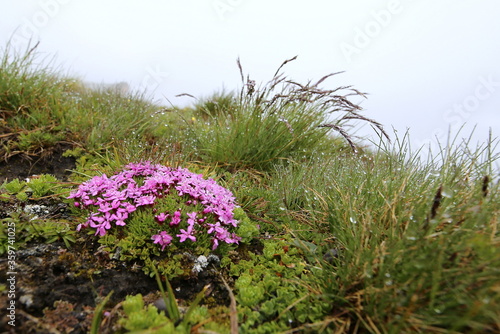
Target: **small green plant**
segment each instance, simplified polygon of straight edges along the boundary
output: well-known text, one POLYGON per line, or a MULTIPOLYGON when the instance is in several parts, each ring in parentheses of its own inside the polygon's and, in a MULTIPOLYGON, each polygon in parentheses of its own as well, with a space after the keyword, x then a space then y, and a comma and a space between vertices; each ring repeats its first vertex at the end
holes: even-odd
MULTIPOLYGON (((320 321, 331 309, 331 305, 321 300, 319 295, 298 282, 313 275, 312 268, 304 259, 302 252, 299 248, 295 247, 288 237, 281 240, 264 240, 264 248, 261 256, 250 252, 248 260, 241 260, 237 263, 230 264, 230 275, 237 277, 235 284, 235 292, 241 323, 240 327, 243 333, 272 333, 290 330, 306 323, 320 321)), ((311 326, 311 330, 320 328, 320 326, 311 326)))
POLYGON ((45 174, 23 180, 15 179, 0 186, 0 194, 5 202, 9 204, 10 210, 0 211, 2 215, 8 216, 0 220, 2 224, 0 231, 0 254, 5 253, 8 236, 6 226, 15 226, 16 247, 21 247, 31 240, 43 240, 49 243, 59 241, 63 241, 66 247, 70 247, 75 241, 75 234, 74 225, 65 219, 57 218, 59 210, 63 209, 65 206, 62 202, 62 194, 68 192, 64 190, 63 184, 52 175, 45 174), (51 197, 49 201, 42 201, 41 199, 47 196, 51 197))
POLYGON ((16 250, 25 243, 19 239, 17 237, 18 233, 22 231, 22 226, 17 225, 17 221, 14 216, 14 218, 8 218, 0 219, 0 255, 7 254, 9 250, 9 246, 16 250))
POLYGON ((60 191, 62 187, 60 183, 55 176, 47 174, 42 174, 42 175, 29 179, 29 182, 27 182, 28 190, 32 192, 32 196, 34 199, 56 194, 60 191))
POLYGON ((160 312, 153 304, 146 307, 141 294, 133 296, 127 296, 122 305, 125 315, 119 322, 125 329, 132 332, 144 330, 154 330, 155 333, 174 333, 185 334, 192 333, 192 327, 202 321, 207 322, 206 319, 210 317, 206 308, 198 306, 208 287, 206 287, 199 292, 189 306, 185 313, 181 313, 171 286, 167 279, 166 283, 167 293, 165 291, 158 272, 155 270, 156 279, 166 306, 167 314, 162 311, 160 312))
POLYGON ((43 240, 44 242, 51 243, 58 241, 62 241, 68 249, 76 241, 75 236, 74 225, 66 221, 57 221, 36 219, 31 214, 12 212, 8 218, 0 219, 0 255, 6 253, 8 241, 8 231, 7 226, 11 226, 15 227, 15 245, 16 249, 20 249, 27 243, 33 240, 43 240))
POLYGON ((99 333, 100 325, 104 312, 104 308, 113 294, 113 291, 111 291, 96 307, 94 312, 94 316, 92 322, 90 332, 92 334, 97 334, 99 333))
POLYGON ((16 196, 17 199, 21 201, 26 201, 30 199, 36 200, 46 196, 54 195, 58 195, 60 191, 62 191, 63 187, 60 181, 52 175, 48 174, 42 174, 23 180, 15 179, 0 186, 0 190, 4 189, 8 194, 16 196))
POLYGON ((66 247, 70 248, 72 243, 76 242, 75 236, 74 225, 61 221, 41 221, 37 222, 35 221, 27 226, 27 231, 32 237, 45 239, 47 243, 52 243, 58 241, 63 241, 66 247))
POLYGON ((38 150, 54 146, 57 142, 63 139, 63 135, 60 133, 54 134, 46 129, 36 129, 36 130, 19 134, 18 142, 18 148, 23 151, 29 152, 30 151, 38 151, 38 150))
POLYGON ((22 181, 19 180, 19 179, 15 179, 7 183, 5 183, 0 187, 1 189, 5 189, 9 194, 13 194, 14 195, 20 193, 26 185, 26 182, 22 181))
POLYGON ((157 308, 153 305, 144 306, 143 296, 139 294, 134 296, 127 296, 125 301, 122 304, 126 316, 120 320, 120 323, 126 330, 131 332, 142 331, 149 329, 154 329, 155 333, 185 333, 185 331, 177 332, 173 322, 168 319, 163 312, 159 312, 157 308))

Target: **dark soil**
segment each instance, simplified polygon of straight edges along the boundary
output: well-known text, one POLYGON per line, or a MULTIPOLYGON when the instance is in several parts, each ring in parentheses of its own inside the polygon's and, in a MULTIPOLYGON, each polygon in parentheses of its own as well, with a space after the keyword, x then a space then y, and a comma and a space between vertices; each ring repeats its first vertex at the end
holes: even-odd
MULTIPOLYGON (((95 306, 113 290, 112 296, 106 308, 112 314, 102 322, 100 333, 116 333, 116 321, 120 313, 119 303, 124 300, 126 295, 143 294, 146 303, 158 301, 159 297, 158 286, 155 279, 147 276, 133 263, 126 263, 112 259, 112 255, 103 252, 93 236, 89 236, 82 232, 75 243, 68 250, 63 242, 48 243, 42 242, 31 242, 16 251, 15 298, 15 328, 7 324, 9 320, 5 311, 10 301, 8 297, 9 290, 8 277, 10 279, 7 255, 0 258, 0 282, 7 285, 7 291, 0 291, 0 307, 2 315, 0 321, 0 333, 88 333, 94 314, 95 306)), ((17 156, 12 157, 6 162, 0 162, 0 182, 17 178, 25 178, 35 174, 49 173, 65 181, 74 165, 74 159, 61 157, 61 149, 50 156, 36 159, 17 156)), ((209 294, 205 298, 219 305, 229 305, 228 293, 215 270, 206 270, 193 277, 183 280, 175 280, 171 282, 179 300, 190 300, 206 285, 210 284, 209 294)), ((65 204, 54 200, 48 200, 44 204, 54 209, 48 214, 54 220, 54 211, 63 217, 65 204)), ((0 203, 0 212, 4 219, 10 212, 8 205, 15 207, 16 203, 0 203)))
POLYGON ((25 179, 29 176, 43 174, 50 174, 55 176, 62 181, 66 181, 71 172, 71 169, 75 169, 75 159, 70 157, 63 157, 62 154, 68 147, 60 144, 37 156, 22 154, 15 155, 5 160, 0 160, 0 184, 7 180, 11 180, 17 178, 25 179))

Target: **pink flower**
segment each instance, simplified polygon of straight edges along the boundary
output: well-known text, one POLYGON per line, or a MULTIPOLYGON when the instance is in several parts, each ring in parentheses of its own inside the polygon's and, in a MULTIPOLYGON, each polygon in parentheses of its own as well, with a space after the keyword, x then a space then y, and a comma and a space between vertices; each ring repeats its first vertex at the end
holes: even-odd
POLYGON ((214 224, 206 224, 210 227, 209 228, 207 232, 208 234, 215 233, 213 232, 220 234, 225 232, 226 231, 220 224, 220 222, 218 222, 214 224))
POLYGON ((84 197, 83 200, 84 207, 85 206, 95 205, 97 203, 94 200, 87 197, 84 197))
POLYGON ((159 234, 155 235, 154 234, 151 238, 154 242, 152 243, 157 244, 158 244, 162 246, 162 250, 161 248, 162 252, 166 246, 170 244, 173 238, 165 231, 161 231, 159 234))
MULTIPOLYGON (((99 234, 100 236, 104 236, 106 233, 111 227, 110 222, 103 219, 101 220, 103 221, 98 224, 94 223, 94 221, 91 221, 90 224, 91 227, 96 229, 96 231, 95 235, 99 234)), ((96 219, 98 217, 94 217, 95 220, 96 219)))
POLYGON ((83 228, 87 228, 88 227, 88 223, 84 223, 82 224, 78 224, 77 229, 77 231, 79 231, 83 228))
POLYGON ((169 215, 163 212, 161 213, 160 214, 155 216, 155 218, 159 223, 163 223, 169 216, 169 215))
POLYGON ((100 202, 99 208, 98 211, 105 213, 110 211, 114 209, 111 204, 111 203, 103 201, 104 200, 99 199, 98 202, 100 202))
POLYGON ((126 212, 131 213, 135 211, 136 211, 136 207, 130 203, 126 202, 122 202, 121 204, 123 208, 126 212))
POLYGON ((135 201, 137 206, 139 206, 152 205, 154 202, 156 197, 152 195, 147 195, 149 196, 144 196, 138 197, 135 201))
POLYGON ((192 235, 193 229, 193 225, 189 225, 187 231, 183 229, 180 229, 181 234, 175 235, 180 238, 180 242, 184 242, 187 239, 189 239, 193 241, 194 242, 196 241, 196 237, 192 235))
POLYGON ((234 232, 233 234, 232 232, 231 237, 226 237, 226 239, 224 241, 227 243, 234 243, 238 244, 241 239, 241 237, 237 236, 234 232))
POLYGON ((181 212, 182 211, 178 210, 174 212, 174 215, 171 222, 170 221, 170 226, 174 226, 179 224, 181 221, 181 212))
POLYGON ((178 238, 179 236, 179 241, 182 242, 183 242, 188 239, 192 240, 194 242, 196 241, 196 237, 192 235, 188 232, 187 232, 183 229, 179 230, 183 233, 177 235, 178 238))
POLYGON ((197 212, 192 212, 187 214, 188 216, 188 220, 187 222, 189 226, 193 227, 196 222, 196 220, 197 212))
POLYGON ((124 226, 126 225, 125 221, 128 217, 128 212, 123 209, 118 209, 115 213, 110 216, 110 220, 115 220, 115 224, 119 226, 124 226))

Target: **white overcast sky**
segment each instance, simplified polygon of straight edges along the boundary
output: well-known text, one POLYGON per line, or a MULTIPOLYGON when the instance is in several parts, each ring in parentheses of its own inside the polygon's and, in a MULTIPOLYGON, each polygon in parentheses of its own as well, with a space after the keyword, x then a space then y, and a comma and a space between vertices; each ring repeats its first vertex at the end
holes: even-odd
MULTIPOLYGON (((365 115, 382 123, 390 133, 393 126, 401 137, 408 127, 414 145, 429 142, 435 146, 437 138, 445 142, 449 128, 454 133, 466 122, 462 135, 467 137, 476 125, 475 140, 486 141, 490 127, 494 136, 500 136, 500 0, 353 0, 347 1, 325 0, 151 0, 147 1, 117 0, 0 0, 0 48, 4 47, 9 39, 20 48, 31 39, 41 42, 39 51, 56 58, 56 62, 66 71, 87 81, 102 83, 127 82, 134 89, 147 89, 161 104, 187 105, 189 98, 175 98, 178 93, 189 93, 200 98, 222 89, 233 90, 241 86, 236 60, 240 56, 244 71, 259 82, 268 81, 283 60, 298 55, 298 59, 285 67, 284 72, 297 81, 316 80, 331 72, 346 71, 324 82, 323 88, 352 85, 370 96, 362 102, 365 115)), ((373 134, 366 126, 359 134, 373 134)))

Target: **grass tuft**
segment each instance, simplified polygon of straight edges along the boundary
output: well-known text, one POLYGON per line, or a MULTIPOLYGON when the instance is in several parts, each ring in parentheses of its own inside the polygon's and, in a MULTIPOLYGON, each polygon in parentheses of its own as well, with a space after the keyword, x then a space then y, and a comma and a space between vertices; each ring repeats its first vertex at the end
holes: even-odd
POLYGON ((343 148, 329 134, 332 128, 345 138, 352 149, 356 152, 356 145, 346 129, 346 121, 359 120, 368 122, 381 131, 382 135, 388 137, 380 124, 359 114, 361 107, 349 100, 353 97, 366 97, 363 93, 348 86, 344 86, 329 90, 322 89, 318 86, 328 78, 339 73, 327 75, 315 83, 300 84, 289 79, 280 72, 282 67, 295 58, 286 61, 280 66, 271 80, 260 87, 247 76, 246 81, 239 60, 237 61, 243 83, 239 95, 222 92, 202 101, 195 106, 194 112, 199 115, 202 121, 193 123, 190 134, 195 140, 202 160, 223 166, 230 170, 242 168, 253 168, 265 171, 272 169, 273 165, 309 159, 313 153, 319 150, 330 150, 336 153, 343 148), (331 122, 332 114, 336 121, 331 122))

